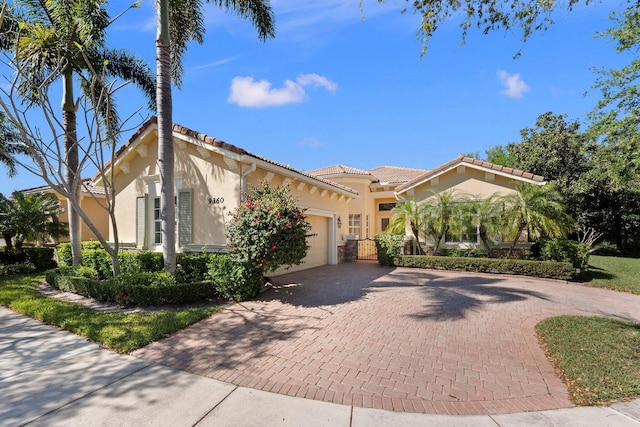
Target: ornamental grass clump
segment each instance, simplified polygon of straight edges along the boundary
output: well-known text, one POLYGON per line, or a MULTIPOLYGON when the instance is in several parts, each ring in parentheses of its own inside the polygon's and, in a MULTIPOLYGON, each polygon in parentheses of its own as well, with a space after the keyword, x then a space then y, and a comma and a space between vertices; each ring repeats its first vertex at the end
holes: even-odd
POLYGON ((307 241, 311 227, 304 214, 305 210, 298 207, 295 199, 289 192, 288 187, 272 187, 264 181, 261 188, 253 187, 245 196, 245 200, 235 211, 230 213, 232 219, 226 230, 231 255, 236 261, 262 272, 274 271, 281 266, 288 267, 301 264, 309 249, 307 241))

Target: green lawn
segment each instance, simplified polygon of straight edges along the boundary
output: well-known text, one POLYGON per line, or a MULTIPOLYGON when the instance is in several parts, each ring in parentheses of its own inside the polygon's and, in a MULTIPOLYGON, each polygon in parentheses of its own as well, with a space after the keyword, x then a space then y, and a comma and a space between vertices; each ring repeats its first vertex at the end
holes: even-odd
POLYGON ((538 335, 551 358, 558 368, 568 388, 572 401, 578 405, 603 405, 640 396, 640 325, 611 319, 577 316, 561 316, 546 319, 537 325, 538 335))
POLYGON ((192 307, 140 313, 101 313, 85 307, 41 295, 37 290, 37 284, 45 280, 43 274, 30 274, 32 275, 0 277, 0 304, 31 317, 67 330, 99 343, 105 347, 123 353, 127 353, 173 333, 209 316, 215 312, 220 311, 220 307, 208 307, 204 308, 192 307))
POLYGON ((631 258, 596 256, 591 256, 589 260, 589 269, 586 274, 590 280, 587 284, 591 286, 604 288, 636 294, 640 294, 640 259, 635 258, 631 258))
MULTIPOLYGON (((536 327, 543 346, 558 369, 567 385, 572 401, 579 405, 602 405, 617 401, 640 397, 640 325, 621 321, 596 317, 570 316, 547 318, 536 327)), ((588 281, 586 285, 636 294, 640 294, 640 259, 615 257, 591 256, 587 273, 588 281)))

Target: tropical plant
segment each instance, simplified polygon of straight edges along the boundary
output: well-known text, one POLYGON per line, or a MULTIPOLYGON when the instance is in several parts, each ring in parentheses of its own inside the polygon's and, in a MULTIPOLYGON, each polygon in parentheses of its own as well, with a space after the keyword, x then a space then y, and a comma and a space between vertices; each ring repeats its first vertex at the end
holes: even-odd
POLYGON ((541 185, 534 185, 526 183, 519 183, 516 187, 517 192, 504 197, 506 233, 514 239, 508 254, 512 252, 526 231, 529 239, 534 240, 542 236, 552 238, 565 236, 573 227, 573 220, 567 213, 562 197, 551 184, 541 185))
MULTIPOLYGON (((204 29, 201 0, 156 0, 157 15, 156 62, 157 67, 156 92, 158 107, 157 113, 158 127, 158 161, 160 178, 160 209, 162 240, 165 270, 173 274, 176 270, 175 235, 174 162, 174 155, 172 133, 172 103, 171 86, 172 80, 179 88, 183 71, 182 62, 187 42, 194 40, 203 43, 204 29)), ((236 12, 240 17, 249 19, 257 30, 260 40, 275 37, 275 28, 274 19, 269 0, 210 0, 209 2, 227 10, 236 12)))
POLYGON ((7 169, 7 175, 11 177, 15 176, 17 172, 16 166, 17 166, 14 156, 17 154, 29 154, 22 143, 21 145, 20 137, 18 133, 2 112, 0 112, 0 163, 3 163, 7 169))
POLYGON ((413 200, 408 200, 398 204, 392 209, 393 216, 385 232, 395 234, 405 234, 407 227, 409 227, 417 244, 419 255, 424 253, 420 243, 420 232, 423 228, 423 218, 421 206, 413 200))
POLYGON ((427 236, 433 239, 434 243, 433 255, 437 254, 443 239, 448 232, 456 233, 462 230, 464 225, 462 210, 462 203, 467 197, 454 189, 438 192, 439 193, 432 192, 433 195, 420 204, 420 209, 422 213, 423 223, 423 228, 427 236))
POLYGON ((305 219, 304 210, 298 207, 295 198, 289 194, 288 187, 271 188, 268 183, 264 182, 261 188, 254 187, 245 195, 246 199, 232 214, 232 219, 226 230, 231 255, 238 262, 260 271, 273 271, 282 266, 299 265, 307 254, 309 247, 307 240, 311 226, 305 219))
POLYGON ((50 194, 42 193, 26 194, 19 191, 14 191, 11 198, 7 198, 0 193, 0 229, 8 248, 11 248, 11 241, 15 239, 15 249, 21 253, 24 241, 40 243, 45 243, 48 238, 57 238, 67 235, 66 224, 59 221, 58 217, 61 212, 60 204, 57 198, 50 194))
POLYGON ((487 197, 475 196, 474 198, 467 201, 463 206, 464 211, 462 216, 462 220, 465 228, 469 229, 477 227, 478 231, 478 235, 485 249, 489 251, 492 247, 492 238, 501 234, 503 226, 503 206, 501 202, 501 196, 495 193, 487 197))
MULTIPOLYGON (((81 180, 76 118, 77 104, 74 95, 74 78, 78 77, 82 89, 86 92, 97 82, 91 75, 112 76, 131 81, 141 88, 151 100, 149 105, 153 106, 154 86, 150 70, 144 63, 124 51, 105 48, 106 29, 112 23, 105 8, 106 0, 24 1, 13 2, 13 20, 18 24, 15 39, 10 48, 15 50, 15 61, 20 70, 20 82, 18 87, 21 95, 29 102, 34 103, 42 88, 50 85, 59 78, 62 82, 63 140, 65 162, 65 191, 69 194, 68 201, 69 229, 74 265, 79 265, 81 261, 79 207, 76 202, 80 197, 81 180)), ((94 106, 108 116, 110 121, 118 121, 112 102, 100 106, 94 106)))

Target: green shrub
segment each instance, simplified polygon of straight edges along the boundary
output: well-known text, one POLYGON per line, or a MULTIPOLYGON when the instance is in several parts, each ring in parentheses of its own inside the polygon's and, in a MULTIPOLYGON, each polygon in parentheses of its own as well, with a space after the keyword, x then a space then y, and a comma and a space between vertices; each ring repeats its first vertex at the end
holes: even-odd
POLYGON ((377 255, 378 261, 381 266, 393 266, 393 261, 395 257, 400 255, 403 244, 404 236, 384 233, 376 236, 375 240, 377 251, 377 255))
POLYGON ((25 262, 21 263, 9 264, 6 265, 0 264, 0 276, 4 276, 30 273, 36 270, 35 266, 30 262, 25 262))
POLYGON ((137 253, 137 257, 140 264, 141 271, 146 272, 160 272, 164 270, 164 262, 162 253, 160 252, 143 251, 137 253))
POLYGON ((53 287, 62 291, 75 293, 79 295, 96 299, 102 301, 114 301, 113 288, 109 282, 101 281, 79 275, 78 270, 84 268, 86 273, 87 267, 71 268, 73 267, 64 267, 53 269, 46 272, 45 277, 47 282, 53 287))
POLYGON ((28 261, 34 265, 36 270, 45 270, 50 269, 56 267, 56 263, 53 258, 54 258, 54 251, 52 248, 36 247, 28 247, 23 249, 28 261))
POLYGON ((156 305, 165 304, 169 302, 166 296, 167 292, 163 290, 176 284, 174 276, 166 272, 137 272, 139 273, 122 274, 112 279, 111 282, 116 301, 124 305, 134 304, 145 305, 156 305))
POLYGON ((96 250, 103 249, 103 248, 102 244, 98 241, 85 241, 81 242, 82 251, 89 250, 96 250))
POLYGON ((228 255, 217 255, 209 258, 208 264, 209 270, 206 278, 212 281, 216 291, 220 296, 237 301, 243 301, 254 297, 259 294, 263 283, 263 278, 261 270, 246 265, 238 262, 228 255))
POLYGON ((127 274, 134 273, 142 271, 142 267, 139 258, 139 252, 126 251, 126 252, 118 252, 118 258, 120 265, 120 274, 127 274))
POLYGON ((176 269, 176 282, 181 283, 200 282, 206 280, 209 268, 208 267, 209 258, 214 255, 202 254, 190 254, 180 253, 176 255, 177 266, 176 269))
POLYGON ((61 267, 68 266, 72 266, 72 258, 71 247, 70 243, 60 243, 57 248, 58 264, 61 267))
POLYGON ((0 264, 4 264, 6 265, 19 263, 23 263, 27 261, 26 253, 22 252, 17 252, 14 250, 7 250, 6 245, 0 252, 0 264))
POLYGON ((100 278, 99 274, 94 268, 86 266, 79 266, 74 268, 74 271, 76 276, 88 278, 96 280, 100 280, 100 278))
POLYGON ((549 261, 570 262, 574 268, 580 268, 584 269, 588 267, 589 253, 590 248, 588 244, 569 240, 557 239, 541 239, 537 242, 540 260, 549 261))
POLYGON ((571 280, 574 276, 575 270, 570 262, 537 261, 506 259, 471 258, 467 257, 461 258, 451 257, 429 256, 420 256, 412 255, 410 256, 399 256, 394 258, 394 265, 401 267, 426 268, 440 270, 468 271, 490 273, 521 275, 544 278, 549 278, 565 280, 571 280))
POLYGON ((86 249, 82 251, 82 265, 94 269, 98 274, 98 279, 103 280, 112 277, 112 263, 110 255, 103 249, 86 249))

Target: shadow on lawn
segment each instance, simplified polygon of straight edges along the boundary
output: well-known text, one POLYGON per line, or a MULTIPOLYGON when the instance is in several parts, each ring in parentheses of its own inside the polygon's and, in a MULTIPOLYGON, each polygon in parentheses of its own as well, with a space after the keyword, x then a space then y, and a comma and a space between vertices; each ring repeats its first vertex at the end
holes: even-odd
POLYGON ((359 300, 370 294, 394 288, 418 288, 425 303, 423 312, 408 315, 416 318, 443 321, 464 318, 468 311, 478 309, 487 304, 500 304, 524 300, 531 298, 547 299, 544 294, 514 286, 497 286, 506 279, 495 276, 463 274, 452 276, 451 272, 443 273, 432 270, 383 268, 371 263, 357 263, 355 264, 343 264, 313 269, 276 278, 276 288, 259 298, 266 300, 278 300, 284 303, 305 307, 314 307, 338 305, 359 300))

